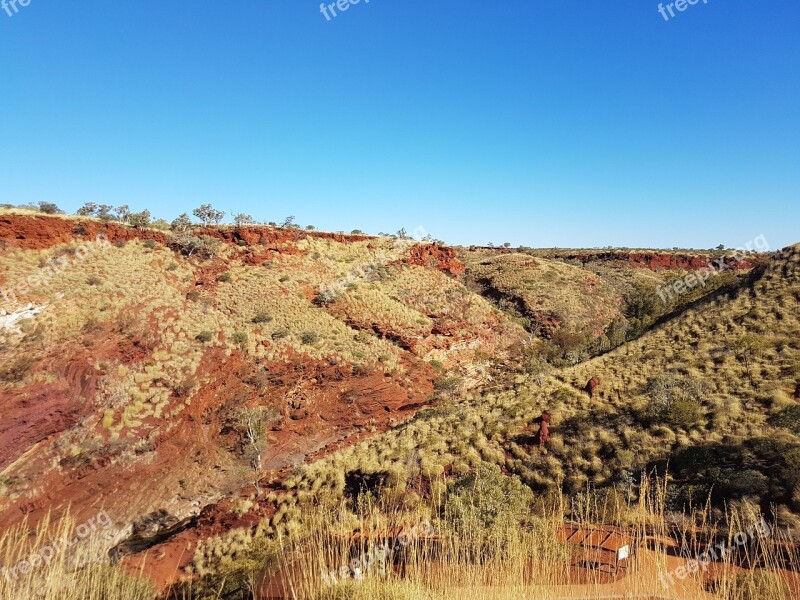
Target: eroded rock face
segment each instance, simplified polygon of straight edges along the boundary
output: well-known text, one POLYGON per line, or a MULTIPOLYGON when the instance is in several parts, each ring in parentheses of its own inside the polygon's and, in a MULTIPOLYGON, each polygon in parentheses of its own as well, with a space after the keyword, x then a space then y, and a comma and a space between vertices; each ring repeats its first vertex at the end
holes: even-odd
POLYGON ((148 229, 138 230, 113 222, 106 223, 94 220, 70 220, 61 218, 40 216, 2 215, 0 219, 0 240, 6 248, 32 249, 36 250, 47 249, 59 244, 86 242, 97 239, 98 235, 103 234, 108 242, 112 243, 118 240, 127 241, 135 239, 146 240, 153 240, 159 243, 166 243, 166 236, 164 232, 148 229))
POLYGON ((584 391, 586 391, 591 399, 593 396, 595 389, 600 385, 600 381, 597 377, 593 376, 587 383, 584 388, 584 391))
POLYGON ((454 249, 436 244, 416 244, 410 248, 403 262, 410 265, 425 266, 435 268, 451 276, 459 276, 464 274, 466 270, 464 263, 459 260, 454 249))
MULTIPOLYGON (((709 255, 703 254, 670 253, 666 252, 601 252, 599 253, 566 253, 555 256, 558 258, 581 261, 581 263, 604 262, 614 261, 624 263, 633 267, 644 268, 655 271, 662 270, 697 270, 708 266, 712 261, 716 260, 709 255)), ((748 270, 765 259, 758 256, 753 256, 741 261, 729 256, 718 259, 725 264, 725 270, 748 270)))

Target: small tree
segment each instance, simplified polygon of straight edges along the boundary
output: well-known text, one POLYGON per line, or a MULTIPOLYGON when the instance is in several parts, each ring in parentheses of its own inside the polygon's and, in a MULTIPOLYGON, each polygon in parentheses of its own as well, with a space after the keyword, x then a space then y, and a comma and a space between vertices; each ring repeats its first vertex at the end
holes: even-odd
POLYGON ((295 217, 294 215, 290 215, 284 220, 280 226, 284 228, 288 228, 292 226, 293 225, 295 221, 295 217))
POLYGON ((710 387, 706 381, 696 377, 683 376, 670 373, 662 373, 650 379, 645 390, 650 400, 646 413, 649 419, 657 422, 661 422, 673 427, 679 427, 687 430, 699 424, 703 419, 703 412, 700 400, 708 392, 710 387))
POLYGON ((180 232, 172 235, 169 242, 169 246, 175 250, 188 257, 196 254, 204 258, 213 258, 218 250, 220 244, 219 240, 207 236, 197 237, 188 232, 180 232))
POLYGON ((171 222, 171 230, 178 232, 184 232, 189 230, 192 226, 192 222, 190 218, 187 213, 183 213, 171 222))
POLYGON ((409 237, 406 228, 402 228, 397 232, 396 236, 400 239, 408 239, 409 237))
POLYGON ((201 220, 204 225, 208 225, 213 223, 218 225, 221 222, 225 215, 225 211, 219 211, 213 208, 212 204, 205 204, 193 210, 194 216, 201 220))
POLYGON ((243 213, 239 213, 234 216, 234 222, 237 226, 250 225, 255 224, 255 221, 251 215, 243 213))
POLYGON ((526 374, 530 375, 537 383, 540 387, 542 385, 551 371, 552 371, 552 367, 542 355, 530 353, 523 364, 523 368, 526 374))
POLYGON ((115 209, 110 205, 106 204, 102 204, 98 206, 96 216, 104 221, 109 221, 114 219, 114 215, 111 212, 115 209))
POLYGON ((766 341, 760 336, 753 334, 746 334, 737 338, 730 344, 730 348, 737 358, 745 363, 747 375, 751 377, 750 366, 751 360, 757 358, 767 345, 766 341))
POLYGON ((117 207, 116 207, 115 211, 116 217, 120 222, 124 223, 128 223, 131 212, 128 205, 122 205, 117 207))
POLYGON ((98 208, 96 203, 91 202, 87 202, 80 208, 75 212, 79 216, 83 216, 87 217, 95 216, 98 208))
POLYGON ((63 214, 63 212, 56 204, 42 201, 38 203, 39 211, 46 214, 63 214))
POLYGON ((149 227, 151 222, 151 214, 149 210, 145 210, 137 213, 131 213, 129 216, 129 224, 133 227, 140 229, 149 227))
POLYGON ((462 536, 469 545, 465 548, 477 560, 489 558, 506 545, 506 541, 513 538, 523 526, 529 523, 531 518, 530 508, 534 503, 534 496, 530 488, 526 487, 517 477, 504 475, 496 464, 484 463, 472 474, 450 485, 444 508, 446 525, 462 536))
POLYGON ((237 427, 242 437, 244 454, 253 472, 253 485, 258 496, 261 492, 260 480, 263 476, 263 453, 267 450, 268 446, 265 439, 268 410, 262 407, 257 408, 244 408, 240 410, 237 419, 237 427))

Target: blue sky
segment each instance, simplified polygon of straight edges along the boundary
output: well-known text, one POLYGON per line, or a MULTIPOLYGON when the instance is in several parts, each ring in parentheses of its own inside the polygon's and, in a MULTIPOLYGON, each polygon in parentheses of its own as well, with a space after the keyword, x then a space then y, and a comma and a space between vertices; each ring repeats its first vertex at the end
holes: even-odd
POLYGON ((161 0, 84 0, 80 2, 32 0, 11 17, 0 9, 0 150, 0 202, 52 201, 72 212, 85 201, 129 205, 169 219, 202 203, 271 221, 295 214, 298 222, 332 230, 392 231, 420 226, 448 243, 510 243, 537 246, 739 247, 763 233, 773 248, 800 241, 800 2, 793 0, 703 0, 665 22, 653 1, 517 0, 486 2, 443 0, 370 0, 326 21, 316 0, 161 0))

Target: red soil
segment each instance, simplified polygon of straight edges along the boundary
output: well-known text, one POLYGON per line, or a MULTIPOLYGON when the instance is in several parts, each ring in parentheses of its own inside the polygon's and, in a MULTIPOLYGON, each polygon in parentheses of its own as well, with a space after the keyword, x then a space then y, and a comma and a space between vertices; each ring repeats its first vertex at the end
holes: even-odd
POLYGON ((464 274, 466 270, 465 265, 457 257, 455 249, 435 244, 418 244, 411 247, 403 260, 405 264, 430 267, 435 268, 452 276, 459 276, 464 274))
MULTIPOLYGON (((275 508, 263 497, 299 464, 309 462, 389 428, 393 424, 408 419, 425 403, 432 392, 433 369, 425 363, 407 366, 411 385, 378 371, 353 376, 351 365, 314 361, 296 354, 291 361, 266 364, 267 384, 259 392, 251 393, 245 404, 249 406, 271 404, 276 396, 285 400, 279 407, 284 416, 268 436, 269 449, 264 458, 264 467, 272 472, 262 482, 264 489, 259 504, 242 518, 231 513, 231 502, 227 500, 206 507, 198 518, 193 519, 189 527, 143 554, 126 558, 126 564, 136 571, 140 568, 161 587, 176 581, 191 560, 198 540, 223 533, 234 527, 255 527, 260 520, 271 515, 275 508)), ((234 357, 227 361, 215 362, 217 369, 235 372, 237 381, 251 380, 262 372, 262 367, 237 361, 234 357)), ((229 435, 221 444, 231 450, 237 442, 236 435, 229 435)), ((242 495, 252 495, 252 485, 241 488, 242 495)), ((220 401, 216 390, 208 390, 207 395, 220 401)), ((224 387, 229 395, 236 395, 238 390, 224 387)))
POLYGON ((164 232, 149 230, 138 230, 113 222, 106 223, 90 220, 70 220, 56 217, 15 215, 0 215, 0 241, 8 248, 32 249, 36 250, 49 248, 57 244, 74 243, 78 240, 93 241, 99 233, 105 233, 111 243, 117 240, 150 239, 160 243, 165 243, 166 237, 164 232))
MULTIPOLYGON (((148 229, 135 229, 114 221, 104 222, 88 219, 68 219, 50 216, 26 215, 0 215, 0 241, 8 248, 35 249, 45 249, 61 243, 73 243, 78 239, 92 240, 101 232, 106 234, 110 243, 117 240, 150 239, 163 244, 167 241, 167 232, 148 229)), ((241 240, 247 245, 262 246, 275 251, 286 252, 286 246, 308 237, 312 237, 335 240, 341 242, 351 242, 373 239, 369 236, 361 235, 350 235, 263 226, 250 226, 239 228, 226 228, 199 227, 191 231, 196 235, 213 237, 231 243, 238 244, 241 240)))

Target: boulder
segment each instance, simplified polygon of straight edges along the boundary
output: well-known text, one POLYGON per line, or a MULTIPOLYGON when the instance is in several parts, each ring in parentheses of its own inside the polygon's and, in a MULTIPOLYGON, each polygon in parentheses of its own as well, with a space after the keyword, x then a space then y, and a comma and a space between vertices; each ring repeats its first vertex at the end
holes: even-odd
POLYGON ((600 385, 600 381, 597 377, 593 376, 587 383, 584 388, 584 389, 588 394, 590 398, 593 398, 593 394, 595 389, 600 385))
POLYGON ((545 446, 549 440, 550 435, 549 430, 549 424, 551 420, 551 415, 545 411, 540 418, 540 424, 539 431, 537 436, 538 444, 540 448, 545 446))

